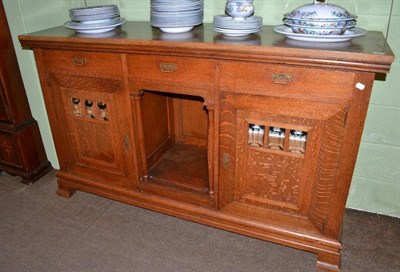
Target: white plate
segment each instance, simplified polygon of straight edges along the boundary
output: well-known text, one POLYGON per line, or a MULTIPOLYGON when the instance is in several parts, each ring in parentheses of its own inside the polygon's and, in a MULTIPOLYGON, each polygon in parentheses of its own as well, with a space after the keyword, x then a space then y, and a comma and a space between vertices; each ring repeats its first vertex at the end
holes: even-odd
POLYGON ((179 33, 183 33, 191 31, 194 27, 195 26, 190 26, 186 27, 160 27, 160 29, 162 32, 169 33, 175 33, 173 34, 179 33))
POLYGON ((258 32, 260 29, 261 28, 245 29, 241 30, 233 29, 228 29, 216 27, 214 27, 214 30, 223 31, 225 33, 254 33, 254 31, 258 32))
POLYGON ((224 35, 232 37, 240 37, 249 35, 255 33, 259 32, 261 29, 262 28, 257 29, 247 30, 234 30, 219 28, 214 28, 214 32, 215 31, 224 35))
POLYGON ((167 12, 163 12, 151 11, 151 13, 149 13, 153 16, 166 17, 175 18, 173 17, 191 16, 196 16, 201 15, 204 13, 203 10, 197 10, 193 11, 179 11, 167 12))
POLYGON ((93 15, 86 15, 76 16, 70 15, 71 20, 76 21, 83 21, 94 20, 98 20, 112 18, 116 17, 120 15, 119 11, 116 12, 108 13, 93 15))
POLYGON ((105 18, 107 19, 91 20, 84 20, 79 22, 79 23, 84 24, 111 24, 111 21, 118 19, 119 18, 105 18))
POLYGON ((184 9, 194 9, 198 8, 198 9, 203 7, 203 4, 200 2, 192 4, 165 4, 152 4, 151 7, 152 10, 157 9, 163 11, 175 10, 184 9))
POLYGON ((215 23, 214 22, 214 27, 227 29, 238 30, 245 30, 261 28, 262 26, 262 24, 258 24, 244 25, 237 25, 233 26, 227 25, 223 25, 215 23))
POLYGON ((214 20, 213 21, 214 27, 216 27, 235 30, 240 30, 257 29, 261 28, 263 23, 262 17, 256 16, 252 16, 247 18, 243 20, 234 20, 232 17, 224 15, 216 15, 218 16, 214 16, 214 20))
POLYGON ((70 14, 79 16, 82 15, 93 15, 107 13, 113 12, 119 10, 117 6, 115 5, 104 5, 100 6, 83 7, 79 8, 73 8, 69 10, 70 14))
POLYGON ((105 27, 97 29, 75 29, 76 32, 84 34, 98 34, 108 32, 113 30, 117 27, 115 26, 111 27, 105 27))
POLYGON ((118 22, 116 22, 112 24, 104 25, 105 24, 99 25, 82 24, 78 23, 69 21, 64 24, 64 27, 76 30, 77 32, 82 33, 90 34, 95 33, 101 33, 110 31, 123 24, 127 21, 123 18, 119 18, 118 22))
MULTIPOLYGON (((151 23, 152 26, 162 28, 184 28, 191 27, 193 28, 194 26, 202 24, 202 22, 200 21, 196 22, 185 22, 173 24, 171 23, 151 23)), ((169 33, 171 33, 170 31, 169 33)))
POLYGON ((75 21, 71 21, 69 24, 69 26, 76 27, 85 27, 90 28, 97 27, 108 26, 119 23, 120 21, 120 17, 116 17, 118 18, 114 18, 105 20, 85 21, 81 21, 79 22, 75 21))
POLYGON ((234 20, 231 16, 225 15, 218 15, 214 16, 214 19, 220 21, 229 22, 233 23, 238 24, 245 22, 258 22, 263 20, 262 17, 258 16, 252 16, 248 17, 243 20, 234 20))
POLYGON ((178 20, 176 21, 161 20, 153 19, 151 21, 151 25, 160 27, 175 26, 186 26, 202 24, 203 21, 201 17, 197 19, 178 20))
POLYGON ((367 34, 367 31, 363 29, 359 28, 356 27, 351 30, 347 30, 343 35, 315 35, 307 34, 293 33, 292 29, 291 28, 284 25, 279 25, 273 28, 273 30, 278 33, 285 35, 288 38, 295 40, 311 42, 340 42, 347 41, 353 38, 363 36, 367 34))
POLYGON ((218 23, 218 24, 237 25, 259 24, 262 24, 263 20, 262 17, 258 16, 251 16, 246 18, 242 20, 236 20, 231 17, 227 15, 217 15, 215 16, 214 17, 214 22, 218 23))
MULTIPOLYGON (((175 0, 161 0, 155 1, 157 0, 150 0, 151 4, 175 4, 178 2, 175 0)), ((203 0, 193 1, 195 0, 186 0, 188 1, 183 0, 179 0, 179 3, 182 4, 188 4, 200 2, 203 2, 203 0)))

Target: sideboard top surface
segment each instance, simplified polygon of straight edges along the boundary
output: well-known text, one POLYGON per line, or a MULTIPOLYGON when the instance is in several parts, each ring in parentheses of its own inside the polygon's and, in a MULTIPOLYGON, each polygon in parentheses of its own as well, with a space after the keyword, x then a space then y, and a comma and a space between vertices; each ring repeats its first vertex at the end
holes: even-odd
POLYGON ((351 41, 335 43, 324 43, 304 42, 292 40, 274 32, 272 26, 264 26, 261 32, 245 37, 236 38, 226 37, 215 32, 211 24, 204 24, 195 28, 191 32, 179 34, 170 34, 161 32, 158 28, 151 27, 150 22, 128 22, 114 31, 96 35, 79 33, 61 26, 19 36, 22 46, 30 48, 44 48, 101 51, 128 53, 136 53, 161 54, 166 53, 174 55, 188 55, 192 57, 203 57, 221 59, 239 59, 309 66, 316 66, 374 72, 388 72, 394 59, 394 55, 381 32, 371 31, 365 36, 352 39, 351 41))

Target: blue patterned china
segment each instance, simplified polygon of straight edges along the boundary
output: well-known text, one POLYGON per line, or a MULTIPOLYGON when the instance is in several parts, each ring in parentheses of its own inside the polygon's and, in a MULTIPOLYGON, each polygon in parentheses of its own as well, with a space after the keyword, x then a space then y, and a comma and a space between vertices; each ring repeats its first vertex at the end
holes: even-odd
POLYGON ((291 26, 292 30, 294 33, 298 33, 316 35, 341 35, 345 33, 347 29, 339 28, 307 28, 303 27, 291 26))
MULTIPOLYGON (((349 31, 353 30, 356 26, 356 20, 357 16, 350 13, 340 6, 332 4, 328 4, 328 0, 314 0, 312 4, 307 4, 294 9, 292 12, 284 14, 283 22, 286 27, 284 32, 279 28, 279 33, 284 34, 288 34, 292 37, 298 38, 297 34, 302 35, 327 36, 331 35, 336 36, 345 35, 349 38, 349 31), (289 34, 287 28, 291 30, 289 34), (294 36, 290 33, 296 34, 294 36)), ((321 41, 323 39, 316 39, 317 41, 321 41)), ((360 33, 365 30, 357 32, 360 33)))
POLYGON ((343 8, 337 5, 332 4, 328 4, 328 0, 322 1, 324 0, 314 0, 312 4, 308 4, 301 6, 297 8, 291 12, 284 15, 284 19, 294 19, 314 21, 314 20, 319 21, 353 20, 357 18, 357 16, 351 14, 343 8))
POLYGON ((252 15, 254 12, 254 8, 253 1, 243 0, 232 0, 230 1, 228 0, 226 4, 225 9, 226 13, 236 20, 243 20, 248 17, 252 15))
POLYGON ((288 38, 294 40, 302 41, 307 42, 330 43, 343 42, 348 41, 354 38, 366 35, 367 31, 363 29, 356 27, 350 30, 346 30, 342 35, 320 35, 300 33, 294 33, 291 27, 283 25, 277 25, 273 30, 278 33, 284 35, 288 38))
POLYGON ((312 27, 326 28, 347 27, 355 27, 356 25, 356 20, 346 20, 326 21, 311 21, 307 20, 289 19, 284 19, 283 21, 285 25, 293 26, 312 27))

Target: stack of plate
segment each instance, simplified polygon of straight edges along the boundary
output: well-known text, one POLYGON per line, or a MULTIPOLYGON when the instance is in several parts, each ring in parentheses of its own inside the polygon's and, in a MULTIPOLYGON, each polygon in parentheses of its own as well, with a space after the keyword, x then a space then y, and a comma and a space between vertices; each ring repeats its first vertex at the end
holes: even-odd
POLYGON ((203 9, 204 5, 204 0, 151 0, 151 25, 160 28, 162 32, 171 33, 183 33, 192 30, 194 26, 202 24, 203 20, 204 13, 203 9))
POLYGON ((237 37, 244 36, 258 32, 261 30, 263 23, 262 17, 258 16, 251 16, 246 18, 242 20, 236 20, 229 16, 225 15, 218 15, 214 17, 213 23, 215 31, 227 36, 237 37))
POLYGON ((97 6, 77 8, 70 9, 70 15, 71 21, 65 23, 64 26, 68 28, 73 29, 80 33, 84 33, 88 34, 95 33, 102 33, 114 30, 117 26, 121 25, 127 21, 125 19, 120 17, 119 8, 115 5, 103 5, 101 6, 97 6))

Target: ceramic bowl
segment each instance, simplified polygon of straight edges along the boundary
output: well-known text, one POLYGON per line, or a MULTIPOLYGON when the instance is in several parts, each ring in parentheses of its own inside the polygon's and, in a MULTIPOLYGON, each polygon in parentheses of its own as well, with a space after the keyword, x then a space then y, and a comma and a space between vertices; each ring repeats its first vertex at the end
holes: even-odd
POLYGON ((284 19, 283 21, 285 25, 294 26, 309 27, 330 28, 356 27, 356 20, 352 19, 350 20, 346 20, 326 21, 312 21, 308 20, 288 19, 284 19))
POLYGON ((225 9, 226 13, 232 17, 236 20, 243 20, 248 17, 252 15, 254 12, 254 8, 253 1, 239 0, 235 0, 237 1, 227 1, 225 9))
POLYGON ((331 4, 328 4, 328 0, 322 1, 324 0, 314 0, 312 4, 308 4, 301 6, 297 8, 291 12, 284 15, 284 19, 294 19, 314 21, 334 21, 353 20, 358 17, 351 14, 343 8, 339 6, 331 4))

